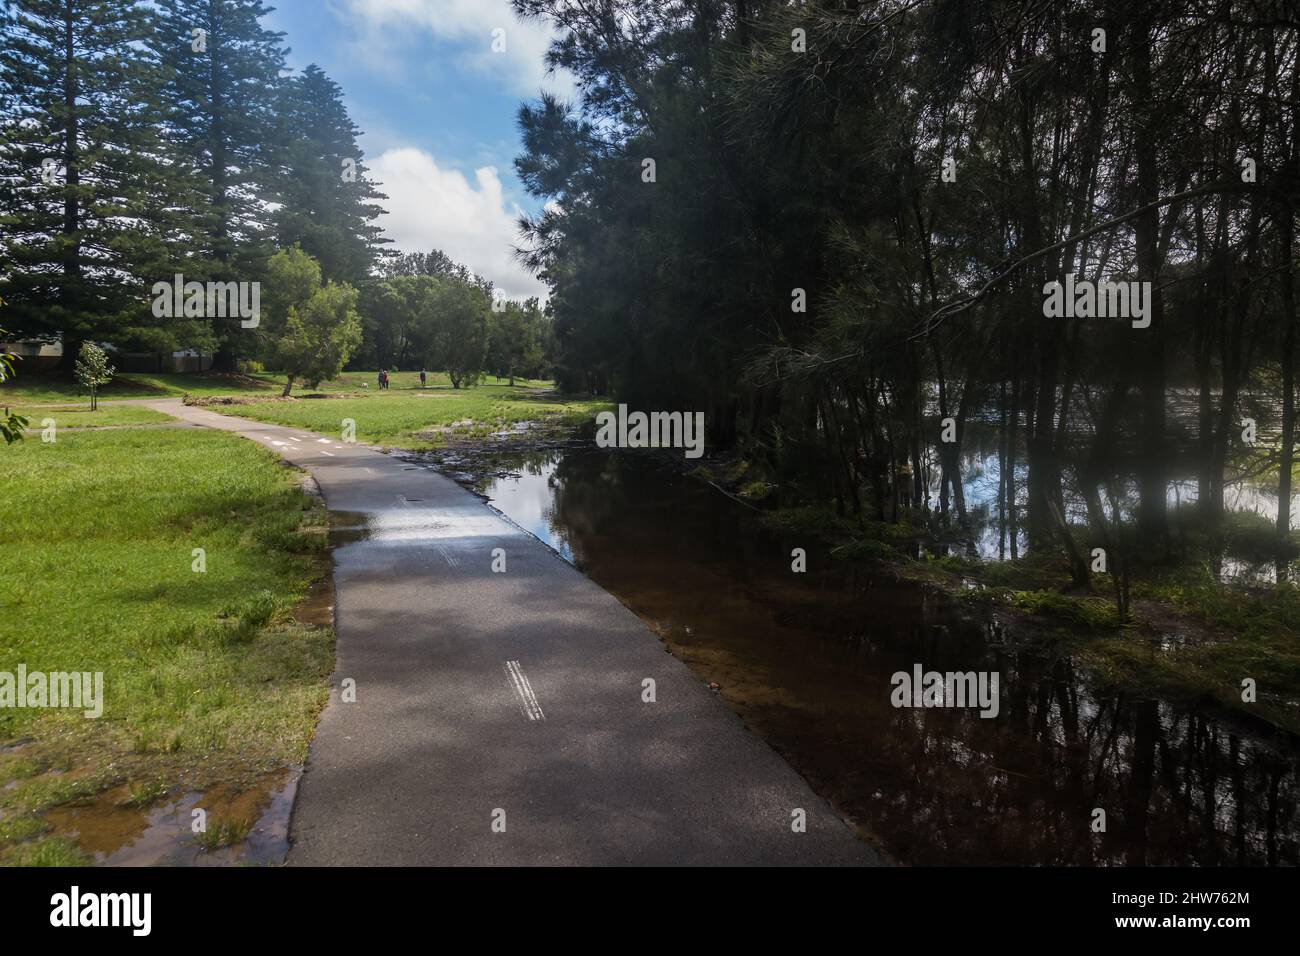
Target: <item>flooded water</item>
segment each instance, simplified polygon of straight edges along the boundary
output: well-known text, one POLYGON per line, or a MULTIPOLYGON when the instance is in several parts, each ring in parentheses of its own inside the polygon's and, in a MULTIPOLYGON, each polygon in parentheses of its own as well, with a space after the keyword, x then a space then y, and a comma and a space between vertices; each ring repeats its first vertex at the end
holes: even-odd
POLYGON ((512 463, 518 474, 491 479, 481 487, 496 508, 559 552, 644 619, 703 680, 718 683, 722 698, 887 854, 904 864, 1293 865, 1300 861, 1300 818, 1297 814, 1299 745, 1297 738, 1155 701, 1106 691, 1070 659, 1019 646, 1014 634, 987 621, 968 620, 932 591, 833 560, 808 541, 779 539, 761 528, 754 513, 701 483, 660 468, 650 459, 589 449, 531 452, 512 463), (1000 676, 1000 713, 988 720, 965 708, 894 708, 890 676, 918 665, 927 671, 996 671, 1000 676), (807 573, 791 572, 793 547, 807 549, 807 573), (1098 809, 1105 812, 1105 832, 1094 832, 1098 809))
MULTIPOLYGON (((998 507, 1001 479, 1001 462, 994 433, 986 429, 969 436, 960 460, 961 482, 969 519, 966 538, 949 546, 948 553, 963 553, 986 560, 1001 560, 1011 556, 1010 533, 1004 521, 999 522, 998 507)), ((1224 483, 1224 510, 1254 515, 1269 528, 1276 522, 1279 506, 1276 484, 1270 486, 1264 478, 1235 477, 1224 483)), ((1221 554, 1220 579, 1252 584, 1276 582, 1276 564, 1273 555, 1221 554)), ((1018 553, 1024 554, 1029 546, 1024 526, 1028 495, 1029 474, 1022 450, 1013 475, 1021 527, 1017 536, 1018 553)), ((1168 483, 1166 498, 1171 509, 1192 505, 1198 498, 1197 480, 1189 475, 1180 474, 1168 483)), ((1076 489, 1067 484, 1064 490, 1065 514, 1071 523, 1085 528, 1089 523, 1085 503, 1076 489)), ((931 508, 937 508, 940 491, 940 468, 933 460, 927 472, 931 508)), ((1132 520, 1137 496, 1136 483, 1131 478, 1120 484, 1128 491, 1128 499, 1120 504, 1126 520, 1132 520)), ((1290 512, 1293 529, 1300 511, 1300 490, 1291 497, 1290 512)), ((1174 463, 1184 471, 1190 470, 1185 460, 1174 463)))
POLYGON ((44 815, 54 835, 71 839, 98 864, 113 866, 192 866, 277 865, 283 863, 288 850, 288 826, 302 768, 294 767, 267 774, 250 787, 219 786, 207 791, 165 795, 150 807, 133 806, 127 786, 102 792, 94 797, 55 808, 44 815), (193 829, 196 809, 204 811, 207 831, 230 833, 234 845, 204 847, 193 829))

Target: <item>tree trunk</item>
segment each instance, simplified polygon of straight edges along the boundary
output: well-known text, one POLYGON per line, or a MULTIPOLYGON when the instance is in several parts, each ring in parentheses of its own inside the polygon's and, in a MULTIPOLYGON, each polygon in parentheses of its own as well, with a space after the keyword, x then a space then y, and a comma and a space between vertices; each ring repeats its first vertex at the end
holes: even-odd
POLYGON ((222 342, 214 354, 212 368, 212 372, 233 373, 238 370, 238 355, 229 342, 222 342))
MULTIPOLYGON (((215 217, 212 252, 222 270, 228 272, 233 251, 230 236, 230 212, 227 169, 225 77, 223 70, 226 58, 223 48, 224 38, 219 20, 214 14, 207 23, 208 75, 212 120, 208 142, 210 157, 209 171, 211 179, 210 199, 215 217)), ((226 373, 237 372, 239 355, 232 343, 239 327, 236 322, 212 319, 221 341, 214 355, 212 371, 226 373)), ((228 281, 237 277, 224 274, 221 279, 228 281)))
POLYGON ((65 332, 62 338, 62 345, 63 351, 57 367, 58 371, 72 375, 75 369, 75 364, 81 348, 86 340, 80 336, 72 336, 65 332))
MULTIPOLYGON (((1294 209, 1289 198, 1281 202, 1277 225, 1279 238, 1284 332, 1281 361, 1283 396, 1282 429, 1279 469, 1279 494, 1278 498, 1276 576, 1279 583, 1288 578, 1289 564, 1290 507, 1291 501, 1295 430, 1294 386, 1294 362, 1296 323, 1293 268, 1294 209)), ((1295 95, 1300 92, 1300 73, 1293 68, 1291 79, 1292 106, 1287 177, 1293 182, 1297 166, 1297 131, 1294 125, 1300 118, 1300 104, 1295 103, 1295 95)), ((1270 48, 1268 61, 1270 74, 1275 73, 1275 62, 1270 48)), ((1279 127, 1285 125, 1279 116, 1279 127)))
POLYGON ((1006 450, 1006 505, 1008 540, 1010 557, 1013 561, 1018 559, 1019 555, 1016 469, 1018 456, 1018 434, 1021 384, 1020 377, 1019 352, 1013 341, 1012 347, 1011 380, 1009 415, 1005 442, 1006 450))
POLYGON ((1007 469, 1007 431, 1008 419, 1006 403, 1007 399, 1006 383, 1004 379, 999 385, 999 445, 998 449, 999 477, 997 504, 999 540, 998 545, 998 560, 1004 560, 1006 555, 1006 515, 1007 469))
POLYGON ((1279 464, 1278 509, 1276 524, 1278 543, 1276 562, 1277 578, 1279 582, 1286 580, 1288 567, 1287 545, 1290 529, 1290 513, 1295 423, 1294 392, 1295 309, 1292 267, 1293 219, 1288 203, 1279 218, 1279 253, 1282 263, 1281 282, 1284 330, 1281 362, 1283 395, 1281 444, 1279 464))
MULTIPOLYGON (((1150 282, 1151 293, 1147 303, 1149 326, 1136 332, 1146 338, 1141 386, 1142 408, 1142 456, 1139 468, 1139 490, 1138 531, 1140 540, 1149 547, 1168 549, 1167 487, 1168 457, 1165 452, 1165 359, 1162 297, 1159 287, 1160 258, 1157 244, 1159 233, 1159 211, 1154 207, 1134 221, 1135 249, 1139 282, 1150 282)), ((1146 26, 1142 26, 1133 48, 1133 74, 1138 108, 1145 116, 1136 126, 1135 136, 1137 203, 1141 205, 1156 202, 1159 190, 1158 160, 1153 120, 1164 105, 1154 102, 1151 81, 1151 41, 1146 26)))
MULTIPOLYGON (((75 63, 74 21, 71 6, 65 7, 64 30, 64 68, 63 106, 66 112, 66 124, 64 130, 63 155, 65 174, 62 232, 68 238, 63 254, 62 271, 64 282, 61 294, 65 305, 70 311, 75 310, 81 298, 81 254, 80 241, 75 238, 80 224, 80 207, 78 193, 80 178, 79 151, 79 126, 76 111, 78 92, 75 63)), ((64 329, 62 333, 63 352, 59 364, 59 370, 68 373, 73 372, 83 338, 64 329)))

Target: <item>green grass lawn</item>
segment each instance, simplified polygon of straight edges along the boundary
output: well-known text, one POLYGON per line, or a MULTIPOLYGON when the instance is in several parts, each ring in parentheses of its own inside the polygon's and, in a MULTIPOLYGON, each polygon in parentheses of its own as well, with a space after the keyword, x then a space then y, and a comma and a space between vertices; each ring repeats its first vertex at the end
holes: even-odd
MULTIPOLYGON (((378 370, 366 371, 344 372, 336 379, 322 383, 317 390, 307 390, 297 383, 293 391, 294 395, 315 391, 327 393, 378 390, 378 370)), ((408 372, 390 371, 390 393, 420 388, 418 372, 408 372)), ((427 387, 451 388, 450 378, 443 372, 426 372, 427 387)), ((550 387, 551 383, 541 380, 533 380, 516 377, 515 387, 550 387)), ((481 380, 480 385, 508 385, 508 379, 486 376, 481 380)), ((277 379, 282 390, 284 381, 283 375, 277 379)))
POLYGON ((53 419, 56 429, 113 426, 164 424, 175 421, 171 416, 142 407, 105 404, 94 412, 81 405, 18 407, 13 410, 29 419, 29 428, 42 429, 46 419, 53 419))
MULTIPOLYGON (((285 376, 272 373, 261 373, 233 375, 206 373, 154 373, 148 374, 122 373, 100 391, 103 400, 180 397, 184 395, 209 396, 265 393, 268 397, 280 395, 285 383, 285 376)), ((88 403, 88 397, 76 382, 55 373, 33 373, 19 363, 14 378, 0 384, 0 405, 27 406, 34 404, 67 404, 73 401, 88 403)), ((344 372, 337 379, 323 383, 316 391, 324 393, 377 390, 377 371, 344 372)), ((390 372, 391 392, 419 388, 418 372, 390 372)), ((431 373, 426 376, 429 386, 451 387, 446 373, 431 373)), ((516 378, 517 386, 546 386, 550 383, 516 378)), ((487 377, 483 384, 505 384, 507 380, 487 377)), ((294 396, 307 392, 299 382, 293 389, 294 396)))
MULTIPOLYGON (((283 388, 283 378, 267 374, 233 376, 205 374, 121 374, 99 391, 102 400, 180 397, 186 394, 203 395, 216 395, 263 391, 273 395, 283 388)), ((0 385, 0 403, 17 406, 82 401, 88 403, 88 397, 76 382, 51 373, 33 374, 18 363, 15 377, 0 385)))
POLYGON ((332 632, 295 622, 289 610, 322 573, 324 509, 299 489, 295 472, 278 464, 274 455, 243 439, 219 431, 144 429, 65 433, 52 445, 30 438, 0 452, 0 671, 102 671, 104 683, 104 716, 87 720, 80 711, 0 708, 0 863, 75 862, 85 858, 69 841, 48 837, 44 813, 61 804, 123 785, 154 800, 179 788, 194 790, 302 762, 327 692, 333 654, 332 632), (206 573, 192 570, 194 548, 206 550, 206 573))
POLYGON ((221 407, 220 412, 277 424, 300 427, 328 435, 340 436, 345 418, 354 421, 356 441, 413 449, 425 449, 441 444, 453 433, 464 436, 482 435, 519 422, 592 417, 606 402, 561 396, 533 387, 484 384, 471 388, 453 389, 446 385, 421 389, 405 386, 405 376, 393 376, 393 388, 339 396, 303 397, 295 401, 272 401, 221 407))

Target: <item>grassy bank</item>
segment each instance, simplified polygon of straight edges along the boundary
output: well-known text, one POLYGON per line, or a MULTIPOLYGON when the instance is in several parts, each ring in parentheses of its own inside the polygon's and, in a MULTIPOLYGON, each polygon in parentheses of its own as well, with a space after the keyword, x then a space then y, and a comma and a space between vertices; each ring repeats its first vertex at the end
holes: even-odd
POLYGON ((202 402, 236 400, 236 404, 222 404, 218 411, 270 423, 299 427, 339 436, 346 418, 354 421, 357 441, 415 450, 434 448, 453 436, 474 438, 527 421, 553 422, 591 418, 605 402, 555 395, 547 382, 518 379, 512 387, 507 380, 487 377, 473 388, 453 389, 444 373, 429 373, 422 388, 417 372, 392 372, 390 389, 379 390, 376 371, 347 372, 311 391, 296 385, 289 399, 280 398, 285 378, 274 374, 240 375, 120 375, 100 396, 106 403, 96 412, 88 412, 88 403, 70 404, 77 386, 49 375, 20 377, 0 386, 0 399, 28 417, 33 428, 51 416, 62 427, 164 423, 167 417, 146 409, 112 405, 114 399, 187 397, 202 402))
POLYGON ((121 786, 143 807, 178 789, 201 790, 215 783, 254 777, 304 759, 332 666, 333 642, 329 629, 297 624, 289 611, 322 572, 324 510, 299 488, 296 473, 250 442, 216 431, 155 429, 67 432, 53 445, 30 439, 0 453, 0 670, 103 672, 104 708, 99 720, 68 710, 0 708, 0 863, 67 863, 85 859, 74 841, 50 835, 46 814, 54 808, 121 786), (206 550, 206 572, 193 571, 195 548, 206 550))
POLYGON ((276 400, 219 407, 220 412, 272 423, 303 428, 329 435, 340 435, 346 419, 355 423, 356 441, 420 451, 439 446, 453 436, 476 438, 521 422, 590 419, 605 402, 560 396, 536 387, 483 384, 470 389, 401 387, 395 375, 392 389, 383 391, 351 392, 339 389, 286 401, 276 400))
MULTIPOLYGON (((121 373, 100 390, 100 398, 104 400, 233 395, 231 394, 278 396, 286 383, 284 376, 274 373, 234 374, 208 373, 121 373)), ((52 372, 35 373, 18 363, 16 376, 0 384, 0 405, 27 406, 38 404, 69 404, 75 402, 88 402, 88 397, 76 382, 69 378, 52 372)), ((377 371, 346 372, 313 390, 304 389, 300 383, 293 388, 294 396, 312 391, 324 393, 377 390, 377 371)), ((418 372, 394 372, 390 374, 393 392, 419 387, 418 372)), ((429 386, 450 388, 450 381, 444 373, 428 373, 427 382, 429 386)), ((516 378, 516 385, 522 387, 548 384, 516 378)), ((508 380, 489 377, 482 381, 487 385, 504 385, 508 380)))

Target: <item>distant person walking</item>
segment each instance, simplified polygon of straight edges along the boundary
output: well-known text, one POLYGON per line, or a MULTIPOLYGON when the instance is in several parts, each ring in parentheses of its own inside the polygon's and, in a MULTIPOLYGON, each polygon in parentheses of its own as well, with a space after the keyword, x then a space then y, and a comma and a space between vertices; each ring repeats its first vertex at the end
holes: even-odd
POLYGON ((424 369, 421 369, 419 375, 421 388, 424 388, 426 384, 426 373, 424 369))
POLYGON ((378 373, 377 382, 378 380, 378 386, 381 390, 384 388, 385 376, 385 369, 380 369, 378 373))

